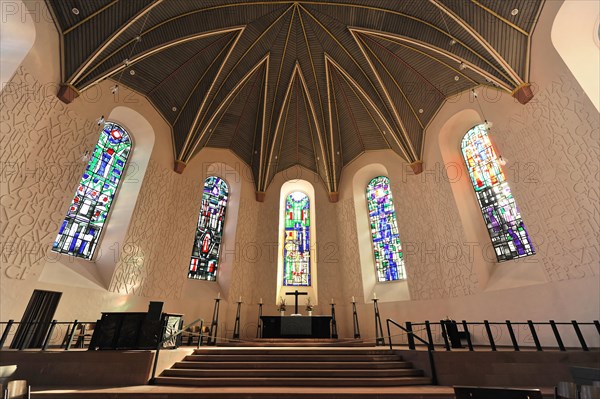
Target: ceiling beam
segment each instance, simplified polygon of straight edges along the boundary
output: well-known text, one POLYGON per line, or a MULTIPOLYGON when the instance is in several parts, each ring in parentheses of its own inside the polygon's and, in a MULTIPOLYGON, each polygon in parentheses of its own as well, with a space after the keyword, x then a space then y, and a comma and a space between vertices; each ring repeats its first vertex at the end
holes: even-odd
POLYGON ((81 75, 96 59, 100 54, 124 32, 136 22, 157 6, 162 3, 163 0, 153 0, 150 4, 138 13, 126 23, 120 26, 118 30, 108 37, 102 45, 96 49, 65 83, 69 84, 76 85, 78 79, 81 75))
POLYGON ((457 63, 457 64, 464 63, 467 67, 504 90, 509 93, 512 92, 513 88, 487 71, 465 59, 454 54, 446 50, 425 42, 404 36, 366 29, 354 28, 348 28, 352 33, 360 33, 380 37, 384 39, 431 58, 442 64, 468 79, 471 80, 467 75, 441 60, 415 48, 412 45, 431 51, 457 63), (401 43, 400 42, 411 44, 411 46, 401 43))
MULTIPOLYGON (((324 148, 322 133, 318 121, 313 102, 309 94, 305 79, 298 63, 296 63, 282 103, 287 103, 294 83, 296 78, 299 78, 308 101, 313 121, 317 131, 317 137, 319 142, 320 152, 323 159, 325 175, 325 180, 329 191, 331 191, 331 184, 329 166, 326 160, 327 158, 327 154, 324 148)), ((266 169, 263 180, 260 187, 261 191, 266 191, 271 167, 271 162, 275 145, 280 128, 284 109, 289 107, 283 107, 280 111, 275 129, 273 134, 273 138, 270 144, 269 154, 267 159, 264 164, 266 169)))
POLYGON ((428 1, 451 18, 483 47, 486 51, 504 70, 510 76, 516 87, 521 85, 525 82, 511 66, 493 47, 483 36, 459 16, 446 6, 437 0, 430 0, 428 1))
MULTIPOLYGON (((247 80, 254 74, 259 67, 265 63, 268 63, 269 58, 269 54, 266 54, 252 69, 247 72, 239 82, 235 85, 218 107, 207 122, 203 127, 198 137, 194 141, 193 148, 185 154, 182 153, 181 157, 184 162, 188 162, 193 156, 198 146, 201 142, 207 132, 209 127, 220 112, 223 108, 228 102, 230 98, 236 94, 240 87, 242 87, 247 80)), ((188 140, 189 138, 192 136, 188 136, 188 140)))
POLYGON ((244 28, 237 27, 228 29, 215 31, 204 32, 184 37, 162 44, 138 54, 129 60, 127 64, 121 63, 106 71, 94 80, 79 89, 80 93, 99 83, 109 77, 118 73, 124 69, 128 68, 145 59, 172 47, 192 41, 201 39, 223 33, 237 31, 244 28))
POLYGON ((390 123, 388 122, 379 108, 375 105, 373 101, 348 73, 328 55, 326 54, 326 61, 332 64, 345 78, 349 82, 360 92, 372 108, 383 122, 388 130, 407 161, 412 162, 416 159, 408 153, 406 148, 404 144, 400 142, 390 123))

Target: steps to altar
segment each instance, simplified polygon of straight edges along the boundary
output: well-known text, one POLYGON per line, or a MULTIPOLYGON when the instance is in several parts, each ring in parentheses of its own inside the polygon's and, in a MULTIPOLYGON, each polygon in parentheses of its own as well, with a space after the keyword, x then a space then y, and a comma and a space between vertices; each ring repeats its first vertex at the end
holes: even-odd
POLYGON ((365 342, 360 340, 348 339, 293 339, 271 338, 264 338, 260 339, 255 339, 235 341, 229 341, 220 343, 216 343, 218 347, 375 347, 374 343, 365 342))
POLYGON ((224 387, 285 387, 311 386, 316 387, 385 387, 431 384, 431 379, 424 376, 422 371, 413 368, 410 362, 403 361, 398 352, 383 349, 343 348, 258 348, 216 348, 198 349, 165 371, 155 381, 160 385, 211 387, 219 386, 224 387))

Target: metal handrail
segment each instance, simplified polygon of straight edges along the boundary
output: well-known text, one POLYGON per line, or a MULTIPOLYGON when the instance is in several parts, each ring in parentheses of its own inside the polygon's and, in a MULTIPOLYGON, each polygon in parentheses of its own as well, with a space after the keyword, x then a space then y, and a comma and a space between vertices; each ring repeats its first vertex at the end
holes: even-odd
MULTIPOLYGON (((75 330, 78 326, 90 324, 94 324, 97 322, 89 322, 76 320, 67 322, 59 322, 56 320, 51 320, 49 327, 44 340, 40 349, 43 351, 47 350, 51 340, 52 340, 56 326, 62 325, 66 326, 66 329, 63 341, 60 345, 61 348, 64 347, 66 351, 71 349, 72 341, 76 335, 75 330)), ((5 344, 13 327, 14 326, 27 325, 31 326, 32 325, 40 324, 41 322, 36 320, 24 322, 22 321, 15 321, 11 319, 6 322, 0 322, 0 326, 6 325, 0 337, 0 350, 3 350, 5 344)), ((26 342, 24 340, 19 347, 18 350, 23 350, 26 342)))
POLYGON ((414 334, 414 332, 405 328, 393 320, 388 318, 386 322, 389 344, 390 350, 393 350, 390 327, 390 323, 404 331, 411 340, 415 338, 421 342, 427 345, 428 351, 428 356, 430 365, 432 381, 432 385, 437 385, 437 377, 433 355, 433 343, 425 341, 420 337, 414 334))
MULTIPOLYGON (((154 359, 152 372, 149 384, 155 384, 155 377, 159 356, 161 348, 164 343, 169 341, 178 336, 192 326, 200 322, 201 326, 201 332, 199 340, 199 345, 202 338, 202 326, 204 322, 203 318, 199 318, 182 328, 178 331, 172 334, 168 337, 163 339, 162 341, 158 342, 154 359)), ((163 327, 161 336, 165 336, 167 324, 165 320, 163 327)))
MULTIPOLYGON (((467 322, 465 319, 460 322, 456 322, 452 320, 440 320, 440 322, 434 322, 414 323, 406 322, 407 326, 425 326, 430 340, 433 343, 430 326, 431 324, 440 326, 444 340, 444 346, 447 351, 451 351, 451 346, 448 340, 448 335, 446 329, 446 323, 451 322, 462 325, 469 351, 474 351, 468 326, 484 326, 490 348, 493 352, 497 350, 491 326, 506 326, 513 349, 517 352, 521 350, 512 326, 527 326, 533 342, 535 350, 540 351, 544 350, 536 329, 537 326, 550 326, 552 332, 556 341, 556 346, 561 351, 567 350, 559 331, 558 326, 572 326, 574 332, 579 343, 581 350, 586 351, 590 350, 580 326, 595 326, 598 333, 600 334, 600 321, 596 320, 589 322, 580 322, 573 320, 566 322, 560 322, 552 320, 535 322, 531 320, 520 322, 511 322, 509 319, 504 322, 496 322, 485 320, 482 322, 467 322)), ((414 341, 411 342, 409 337, 409 345, 410 349, 414 349, 414 341)))

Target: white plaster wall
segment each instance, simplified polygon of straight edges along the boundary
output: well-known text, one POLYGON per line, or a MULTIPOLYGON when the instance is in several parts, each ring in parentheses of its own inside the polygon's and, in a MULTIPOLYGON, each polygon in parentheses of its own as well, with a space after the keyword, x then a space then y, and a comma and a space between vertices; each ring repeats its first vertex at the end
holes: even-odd
POLYGON ((600 3, 593 0, 567 0, 561 6, 552 25, 551 35, 552 43, 596 108, 600 111, 600 77, 598 73, 600 69, 600 41, 599 37, 600 19, 600 3))
POLYGON ((1 17, 0 24, 0 91, 4 88, 5 84, 10 80, 35 42, 36 34, 33 16, 27 9, 21 0, 0 0, 0 13, 1 17))

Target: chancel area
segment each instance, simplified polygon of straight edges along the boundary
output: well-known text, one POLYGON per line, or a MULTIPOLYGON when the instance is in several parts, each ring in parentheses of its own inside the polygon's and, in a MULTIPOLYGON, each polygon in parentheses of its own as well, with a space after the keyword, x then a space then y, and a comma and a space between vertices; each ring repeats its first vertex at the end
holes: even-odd
POLYGON ((295 393, 298 398, 333 397, 515 397, 599 397, 600 373, 600 257, 599 253, 600 5, 593 0, 436 0, 228 1, 158 0, 16 0, 0 2, 1 146, 0 382, 14 398, 20 388, 30 386, 33 397, 212 397, 225 388, 234 398, 295 393), (512 396, 489 388, 522 390, 512 396))

